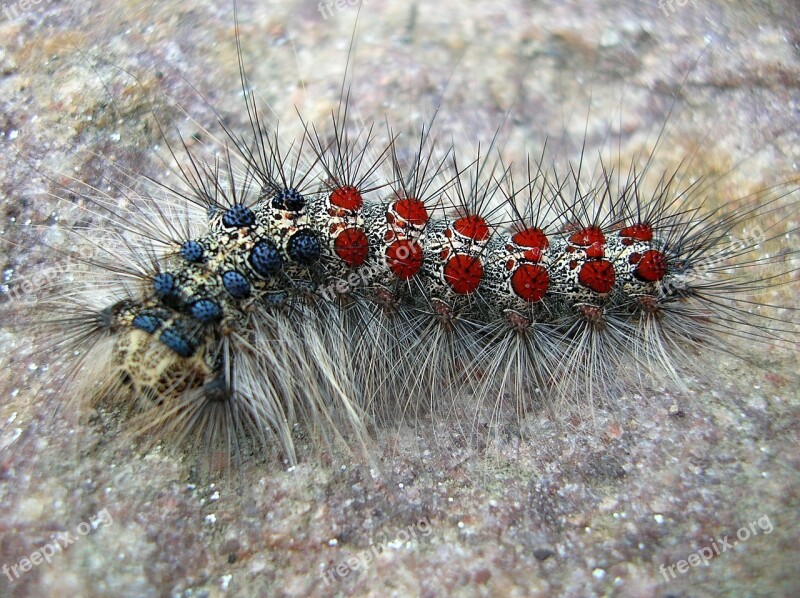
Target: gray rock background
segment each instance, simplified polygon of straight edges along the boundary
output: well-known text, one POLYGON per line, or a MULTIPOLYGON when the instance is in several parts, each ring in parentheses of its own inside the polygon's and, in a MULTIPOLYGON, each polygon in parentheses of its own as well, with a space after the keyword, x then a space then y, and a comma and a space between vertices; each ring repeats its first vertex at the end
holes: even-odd
MULTIPOLYGON (((702 357, 685 394, 656 386, 645 396, 619 397, 620 410, 560 426, 540 416, 483 450, 473 450, 446 433, 434 443, 427 427, 384 430, 377 439, 373 467, 335 456, 328 462, 308 461, 289 469, 278 463, 247 464, 233 480, 196 482, 191 476, 192 461, 159 449, 143 456, 115 439, 113 420, 82 421, 61 409, 72 385, 57 372, 61 357, 18 326, 20 303, 5 300, 0 338, 0 564, 13 565, 65 531, 76 542, 12 582, 0 574, 0 594, 21 596, 414 595, 793 596, 800 591, 797 509, 800 486, 796 347, 786 342, 741 347, 747 361, 713 355, 702 357), (753 537, 666 583, 661 569, 755 522, 753 537), (85 537, 75 531, 94 518, 99 525, 85 537)), ((800 16, 793 2, 626 2, 388 2, 368 0, 359 14, 352 92, 360 115, 412 126, 428 117, 443 94, 439 133, 469 147, 488 142, 510 109, 503 131, 505 154, 514 159, 540 152, 544 138, 555 161, 575 160, 585 138, 588 157, 609 146, 622 163, 651 148, 666 121, 656 159, 668 169, 687 157, 686 176, 722 176, 708 202, 712 206, 797 177, 800 86, 800 16)), ((164 153, 155 118, 174 140, 174 129, 192 133, 198 124, 214 125, 213 105, 234 126, 243 124, 230 2, 3 2, 0 6, 0 192, 3 200, 4 291, 53 262, 53 252, 26 233, 24 222, 45 223, 56 204, 52 184, 36 172, 74 173, 96 183, 112 173, 111 160, 133 171, 164 175, 156 157, 164 153)), ((244 55, 253 84, 290 134, 297 129, 293 106, 316 122, 336 106, 357 9, 343 1, 323 18, 315 1, 293 2, 239 2, 244 55)), ((763 223, 796 228, 797 190, 780 201, 790 209, 764 216, 763 223)), ((795 280, 760 300, 790 306, 798 285, 795 280)), ((57 227, 36 228, 47 245, 63 243, 57 227)), ((797 250, 796 231, 764 251, 797 250)), ((798 268, 797 258, 786 253, 785 269, 798 268)), ((797 318, 783 309, 777 318, 797 318)))

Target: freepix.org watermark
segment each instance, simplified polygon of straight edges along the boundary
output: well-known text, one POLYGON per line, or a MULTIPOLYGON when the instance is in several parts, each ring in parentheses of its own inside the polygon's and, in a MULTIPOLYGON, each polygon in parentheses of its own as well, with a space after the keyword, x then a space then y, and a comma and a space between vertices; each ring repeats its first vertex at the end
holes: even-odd
POLYGON ((4 3, 0 3, 0 21, 5 20, 11 21, 17 18, 21 15, 33 9, 43 3, 47 3, 53 0, 19 0, 16 2, 4 3))
POLYGON ((365 0, 320 0, 318 4, 318 11, 324 21, 334 14, 334 9, 337 11, 342 11, 350 7, 354 7, 359 5, 365 0))
POLYGON ((709 538, 710 545, 704 546, 696 552, 689 554, 687 558, 667 566, 661 565, 660 570, 666 582, 676 578, 675 568, 678 573, 684 574, 688 572, 690 567, 696 567, 701 564, 708 566, 710 560, 746 541, 760 532, 768 536, 773 530, 773 525, 767 514, 761 517, 736 531, 735 538, 727 534, 720 539, 709 538))
POLYGON ((329 568, 321 573, 326 585, 345 577, 351 572, 365 566, 381 553, 386 546, 393 547, 401 546, 412 539, 417 537, 418 533, 422 536, 429 536, 432 531, 430 523, 426 517, 405 528, 398 531, 393 540, 385 542, 371 543, 369 547, 358 554, 351 556, 347 560, 329 568))
POLYGON ((63 551, 93 530, 111 525, 114 521, 106 508, 87 520, 78 524, 74 532, 69 531, 59 532, 51 535, 52 542, 46 543, 26 557, 21 558, 18 562, 10 565, 6 563, 2 568, 3 573, 10 582, 14 582, 34 567, 46 562, 51 564, 53 556, 63 551))
POLYGON ((84 245, 64 257, 20 280, 10 280, 6 285, 0 285, 0 291, 5 293, 9 301, 25 300, 30 301, 36 299, 38 295, 43 295, 55 287, 56 283, 74 268, 76 263, 91 263, 96 253, 96 247, 84 245))
POLYGON ((658 8, 662 11, 665 16, 670 16, 679 8, 684 7, 691 2, 693 4, 695 3, 694 0, 658 0, 658 8))

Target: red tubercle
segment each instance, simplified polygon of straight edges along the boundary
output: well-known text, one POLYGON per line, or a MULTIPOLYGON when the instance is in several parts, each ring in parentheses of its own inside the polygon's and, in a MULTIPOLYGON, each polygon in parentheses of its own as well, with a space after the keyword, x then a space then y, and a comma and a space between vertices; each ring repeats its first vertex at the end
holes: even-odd
POLYGON ((461 235, 474 241, 483 242, 489 239, 490 234, 490 230, 484 218, 478 215, 468 215, 458 219, 453 223, 452 228, 461 235))
POLYGON ((524 259, 528 260, 532 262, 538 262, 542 260, 543 254, 542 250, 536 249, 531 249, 526 251, 525 251, 523 255, 524 259))
POLYGON ((549 248, 549 241, 546 235, 540 228, 532 227, 521 230, 514 234, 511 239, 513 242, 522 247, 529 248, 537 248, 543 250, 549 248))
POLYGON ((604 257, 604 247, 606 240, 602 230, 597 226, 593 225, 582 229, 570 235, 569 242, 584 249, 587 257, 591 259, 598 259, 604 257))
POLYGON ((596 260, 584 263, 581 267, 578 276, 580 284, 598 294, 606 294, 612 290, 615 280, 615 273, 613 265, 608 260, 596 260))
POLYGON ((446 262, 444 268, 444 277, 446 281, 455 292, 459 294, 468 294, 477 290, 480 285, 484 273, 483 266, 479 257, 460 253, 454 253, 446 262))
POLYGON ((539 301, 544 297, 549 287, 550 278, 547 270, 543 266, 531 264, 523 264, 512 274, 511 281, 511 286, 515 293, 524 300, 531 303, 539 301))
POLYGON ((653 240, 653 233, 652 226, 646 223, 637 224, 622 228, 619 233, 619 237, 630 239, 637 241, 648 242, 653 240))
POLYGON ((367 257, 369 249, 368 237, 362 229, 355 227, 351 227, 343 230, 334 240, 334 251, 339 258, 347 265, 352 268, 361 266, 365 261, 367 257))
POLYGON ((523 256, 526 260, 537 262, 541 261, 545 250, 549 247, 549 241, 546 235, 541 229, 534 227, 530 227, 516 233, 511 237, 512 242, 525 249, 523 256))
POLYGON ((411 240, 401 239, 394 242, 387 247, 385 255, 386 255, 388 266, 394 275, 403 280, 407 280, 417 274, 421 268, 423 261, 423 251, 419 244, 411 240))
POLYGON ((402 198, 396 200, 389 205, 387 216, 387 222, 391 225, 396 224, 402 227, 407 223, 418 228, 424 227, 429 218, 428 212, 424 202, 415 198, 402 198))
POLYGON ((577 231, 570 235, 569 240, 570 243, 583 247, 590 246, 596 243, 605 244, 605 237, 600 227, 593 225, 577 231))
POLYGON ((329 196, 330 203, 335 206, 346 210, 357 211, 363 207, 363 197, 357 188, 351 185, 345 185, 334 189, 329 196))
POLYGON ((604 249, 602 245, 597 243, 595 243, 585 249, 585 253, 587 258, 592 259, 599 259, 604 257, 604 249))
POLYGON ((666 275, 668 271, 668 261, 665 255, 661 252, 657 250, 648 250, 643 253, 633 274, 639 279, 645 282, 656 282, 662 280, 666 275))

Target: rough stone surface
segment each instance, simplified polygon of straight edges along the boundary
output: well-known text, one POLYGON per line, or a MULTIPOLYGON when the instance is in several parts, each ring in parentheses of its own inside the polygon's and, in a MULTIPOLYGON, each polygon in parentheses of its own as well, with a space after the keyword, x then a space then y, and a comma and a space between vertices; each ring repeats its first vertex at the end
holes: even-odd
MULTIPOLYGON (((797 595, 800 591, 797 509, 800 490, 799 402, 796 347, 777 343, 740 347, 747 360, 710 355, 687 380, 688 393, 653 387, 646 396, 619 397, 620 411, 560 424, 539 416, 480 451, 463 445, 459 435, 426 425, 381 431, 372 464, 308 461, 290 469, 278 463, 247 464, 233 480, 194 481, 191 460, 157 449, 145 455, 114 440, 117 421, 101 416, 82 421, 63 407, 71 385, 57 370, 62 357, 14 326, 19 305, 4 296, 0 347, 0 564, 13 566, 65 531, 75 542, 12 581, 0 574, 0 596, 412 595, 577 596, 797 595), (727 536, 732 547, 666 582, 663 570, 727 536)), ((800 16, 794 2, 740 2, 626 1, 481 3, 448 1, 415 3, 368 0, 360 12, 351 91, 360 113, 401 124, 422 122, 442 100, 439 126, 467 144, 487 143, 504 118, 505 154, 515 158, 540 152, 545 139, 555 160, 576 160, 585 138, 589 158, 607 141, 623 161, 651 147, 667 122, 656 159, 673 167, 687 156, 686 175, 725 176, 709 199, 709 206, 797 176, 800 91, 800 16)), ((232 9, 229 2, 4 2, 0 4, 0 182, 2 206, 4 292, 52 260, 62 238, 55 226, 32 238, 22 225, 28 220, 45 224, 56 202, 44 173, 78 176, 98 186, 113 173, 112 165, 166 177, 159 127, 170 135, 216 121, 211 105, 234 127, 244 124, 233 35, 232 9)), ((343 1, 323 18, 315 0, 294 3, 239 1, 244 56, 253 84, 289 134, 297 131, 294 105, 310 120, 323 120, 337 101, 357 8, 343 1)), ((789 306, 797 280, 762 300, 789 306)), ((797 191, 782 202, 798 203, 797 191)))

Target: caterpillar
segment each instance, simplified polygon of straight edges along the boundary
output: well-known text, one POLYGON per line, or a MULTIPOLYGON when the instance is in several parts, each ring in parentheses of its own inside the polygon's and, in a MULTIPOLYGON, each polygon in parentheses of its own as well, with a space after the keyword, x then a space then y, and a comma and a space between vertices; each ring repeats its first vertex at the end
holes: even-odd
MULTIPOLYGON (((490 436, 519 435, 527 419, 545 413, 551 422, 629 408, 660 384, 685 389, 693 359, 707 367, 709 351, 730 350, 739 341, 793 345, 794 312, 757 294, 791 290, 795 269, 793 205, 797 192, 796 175, 756 186, 752 192, 724 186, 752 163, 750 154, 704 179, 695 179, 700 146, 681 164, 659 171, 658 155, 673 138, 666 124, 647 154, 626 162, 618 155, 596 159, 581 140, 573 162, 551 163, 550 153, 568 152, 564 147, 513 153, 513 106, 499 109, 482 147, 470 150, 452 141, 445 110, 415 128, 359 118, 358 83, 334 86, 332 107, 320 115, 273 118, 251 86, 245 52, 239 47, 243 127, 234 128, 197 93, 187 103, 212 116, 202 124, 187 107, 192 132, 172 137, 148 98, 138 109, 150 119, 152 136, 167 149, 166 173, 151 174, 92 155, 106 170, 96 177, 42 168, 40 181, 61 203, 58 232, 85 251, 69 257, 72 290, 59 278, 54 299, 41 303, 48 350, 71 359, 59 375, 68 396, 58 399, 63 411, 109 410, 119 427, 151 449, 161 444, 217 462, 214 471, 256 462, 273 451, 278 462, 293 466, 308 450, 324 460, 344 444, 371 453, 373 438, 404 426, 423 429, 429 420, 439 435, 459 429, 469 445, 490 436)), ((591 117, 582 113, 579 137, 600 136, 601 151, 610 149, 608 124, 590 132, 591 117)), ((110 97, 109 114, 121 113, 124 98, 102 88, 110 97)), ((669 93, 660 116, 668 121, 677 96, 669 93)), ((147 87, 132 77, 127 90, 147 87)))

